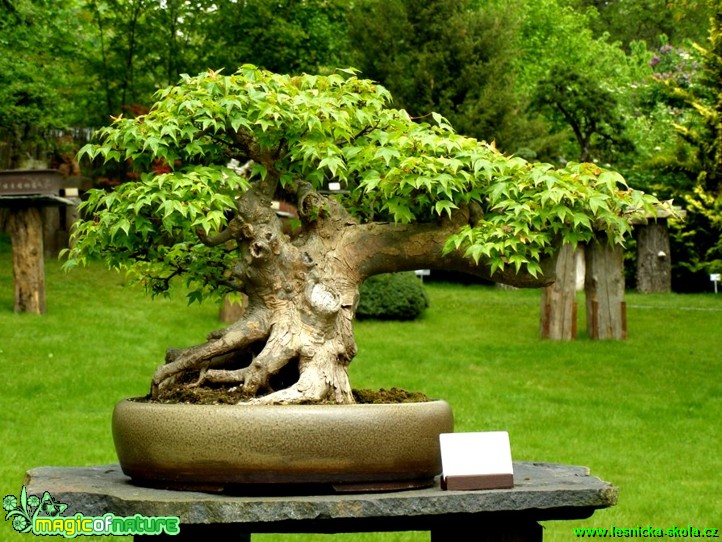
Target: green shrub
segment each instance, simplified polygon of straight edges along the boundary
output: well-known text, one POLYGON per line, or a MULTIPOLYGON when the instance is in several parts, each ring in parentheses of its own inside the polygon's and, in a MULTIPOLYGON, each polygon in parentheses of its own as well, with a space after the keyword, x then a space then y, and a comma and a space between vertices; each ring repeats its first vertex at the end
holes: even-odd
POLYGON ((363 283, 360 289, 360 300, 356 315, 359 319, 400 320, 413 320, 420 316, 428 306, 428 299, 422 283, 413 272, 404 272, 372 276, 363 283))

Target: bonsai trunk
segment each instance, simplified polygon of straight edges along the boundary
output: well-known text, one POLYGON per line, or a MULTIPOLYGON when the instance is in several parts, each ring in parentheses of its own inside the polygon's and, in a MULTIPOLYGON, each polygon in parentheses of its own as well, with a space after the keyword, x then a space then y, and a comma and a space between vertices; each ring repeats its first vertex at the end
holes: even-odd
POLYGON ((238 385, 253 398, 249 402, 259 404, 292 404, 321 402, 354 403, 346 368, 357 352, 352 326, 362 281, 371 275, 426 267, 469 272, 486 278, 519 286, 541 286, 553 281, 553 262, 545 267, 543 276, 536 278, 509 269, 490 276, 485 265, 476 266, 460 253, 442 254, 442 247, 449 235, 471 219, 468 210, 458 212, 452 218, 426 224, 358 223, 336 202, 309 190, 298 195, 298 208, 303 227, 300 234, 292 238, 283 233, 281 222, 266 199, 251 190, 238 199, 238 215, 230 223, 228 229, 213 239, 203 239, 208 244, 235 243, 240 255, 234 274, 248 297, 248 307, 242 318, 225 329, 212 333, 206 343, 188 348, 168 350, 165 364, 157 370, 152 383, 152 398, 160 399, 176 386, 196 386, 206 383, 224 383, 238 385))

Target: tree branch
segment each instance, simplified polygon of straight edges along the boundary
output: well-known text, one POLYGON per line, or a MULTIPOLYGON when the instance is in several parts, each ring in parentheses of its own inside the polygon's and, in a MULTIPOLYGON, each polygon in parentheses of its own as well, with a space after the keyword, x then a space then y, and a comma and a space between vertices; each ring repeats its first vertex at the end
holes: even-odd
POLYGON ((264 166, 267 173, 265 179, 258 181, 255 185, 254 190, 260 195, 269 200, 273 198, 277 188, 280 176, 275 166, 275 162, 285 152, 286 144, 282 139, 275 151, 269 152, 262 152, 257 142, 250 133, 240 129, 236 131, 228 131, 229 135, 236 146, 243 151, 248 159, 264 166))
POLYGON ((349 262, 350 267, 357 269, 362 278, 383 273, 406 271, 426 268, 467 273, 485 279, 520 287, 536 287, 550 285, 555 279, 554 263, 556 259, 551 257, 541 260, 542 272, 536 278, 522 268, 518 274, 512 265, 507 266, 502 270, 495 271, 492 277, 489 264, 482 260, 477 265, 459 249, 444 255, 443 248, 448 237, 470 221, 474 214, 463 208, 450 219, 443 219, 435 222, 410 224, 376 223, 348 226, 341 243, 355 247, 351 254, 360 256, 358 260, 349 262))
POLYGON ((225 243, 233 239, 233 234, 230 228, 226 229, 214 236, 209 237, 200 228, 196 230, 196 234, 201 242, 205 245, 209 247, 216 247, 225 243))

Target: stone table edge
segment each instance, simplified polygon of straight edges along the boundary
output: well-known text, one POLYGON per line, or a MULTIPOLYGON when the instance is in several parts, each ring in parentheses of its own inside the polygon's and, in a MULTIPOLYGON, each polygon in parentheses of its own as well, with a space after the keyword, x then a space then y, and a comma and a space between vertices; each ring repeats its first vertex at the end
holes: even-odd
POLYGON ((109 511, 120 516, 139 514, 147 516, 179 516, 184 524, 237 523, 243 524, 292 521, 384 517, 434 516, 444 514, 465 514, 548 510, 555 509, 597 509, 613 506, 617 499, 617 488, 589 474, 589 468, 546 463, 514 462, 515 487, 511 489, 472 491, 443 491, 437 483, 433 488, 395 492, 351 494, 288 496, 236 496, 154 489, 133 485, 116 464, 88 467, 38 467, 27 472, 25 482, 27 492, 31 495, 49 491, 56 501, 68 504, 73 513, 98 516, 109 511))

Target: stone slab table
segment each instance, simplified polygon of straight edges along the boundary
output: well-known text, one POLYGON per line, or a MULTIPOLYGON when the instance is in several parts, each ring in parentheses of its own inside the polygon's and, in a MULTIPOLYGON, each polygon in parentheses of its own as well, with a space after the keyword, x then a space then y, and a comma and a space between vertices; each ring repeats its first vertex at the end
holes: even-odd
POLYGON ((178 542, 194 540, 249 541, 252 533, 336 533, 402 531, 431 531, 431 541, 459 540, 460 533, 471 533, 474 541, 541 541, 542 537, 541 521, 589 518, 596 510, 613 506, 617 500, 617 487, 590 475, 586 467, 542 463, 514 462, 514 487, 510 489, 470 491, 445 491, 440 488, 438 477, 434 486, 429 488, 394 492, 264 495, 248 496, 165 490, 135 486, 117 465, 82 467, 38 467, 27 472, 25 482, 27 493, 34 496, 48 491, 56 501, 68 504, 66 516, 80 514, 96 517, 109 513, 124 517, 140 514, 147 517, 176 516, 180 518, 180 533, 176 535, 136 535, 135 541, 154 541, 171 540, 178 542))

